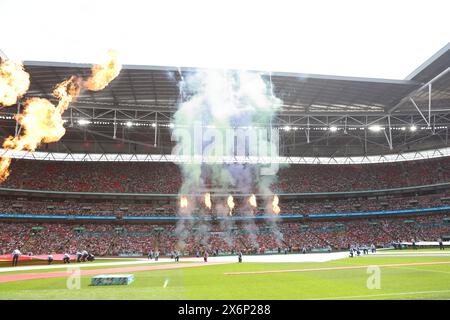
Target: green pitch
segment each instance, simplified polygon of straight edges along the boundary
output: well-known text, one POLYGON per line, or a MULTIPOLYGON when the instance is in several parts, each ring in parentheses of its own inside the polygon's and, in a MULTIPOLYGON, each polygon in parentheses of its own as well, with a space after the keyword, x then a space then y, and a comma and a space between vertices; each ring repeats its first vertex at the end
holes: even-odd
POLYGON ((130 286, 98 287, 89 286, 91 276, 81 276, 80 289, 67 289, 67 278, 54 278, 0 283, 0 299, 450 299, 450 264, 406 265, 410 264, 440 262, 450 262, 450 256, 436 256, 419 257, 403 256, 371 256, 345 259, 322 263, 244 263, 234 263, 167 270, 158 270, 134 272, 135 280, 130 286), (258 274, 224 275, 231 272, 247 272, 294 269, 322 269, 329 268, 329 270, 311 270, 304 272, 285 272, 258 274), (374 287, 373 279, 365 266, 380 266, 379 288, 374 287), (382 266, 387 264, 402 264, 402 266, 382 266), (361 266, 362 268, 349 269, 341 268, 361 266))

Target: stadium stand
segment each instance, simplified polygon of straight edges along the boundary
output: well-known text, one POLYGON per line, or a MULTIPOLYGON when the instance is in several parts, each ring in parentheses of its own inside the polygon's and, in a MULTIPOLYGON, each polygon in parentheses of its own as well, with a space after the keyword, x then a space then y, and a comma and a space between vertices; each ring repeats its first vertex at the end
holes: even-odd
POLYGON ((289 222, 282 222, 275 226, 269 223, 254 224, 250 223, 243 223, 230 231, 216 224, 189 225, 184 227, 191 233, 180 246, 179 233, 175 224, 129 224, 93 223, 77 224, 14 222, 1 222, 0 254, 6 254, 19 247, 22 252, 31 252, 35 254, 43 254, 67 252, 74 253, 78 250, 86 250, 100 256, 137 254, 144 255, 150 250, 159 250, 166 255, 175 250, 180 250, 187 255, 195 255, 205 249, 216 254, 226 254, 240 250, 246 253, 286 252, 300 252, 305 248, 309 251, 320 249, 338 250, 347 249, 350 245, 367 246, 374 244, 379 247, 388 246, 395 242, 408 241, 436 241, 442 237, 450 235, 450 220, 448 212, 446 213, 378 219, 365 219, 289 222), (197 232, 193 232, 192 228, 197 228, 197 232))
MULTIPOLYGON (((283 253, 322 250, 343 250, 353 246, 387 246, 404 241, 435 241, 444 236, 450 236, 449 209, 450 189, 447 185, 450 177, 450 158, 442 158, 433 160, 364 165, 295 165, 280 170, 277 182, 272 185, 272 190, 280 193, 281 212, 276 224, 264 219, 236 222, 232 228, 216 222, 195 220, 181 225, 174 220, 178 212, 178 191, 181 184, 179 168, 174 163, 120 163, 31 161, 25 160, 15 161, 11 177, 1 186, 0 207, 0 254, 8 254, 16 248, 38 255, 72 253, 84 249, 98 256, 125 255, 144 255, 152 249, 168 255, 175 250, 180 250, 186 255, 200 255, 205 249, 214 254, 227 254, 239 251, 246 253, 283 253), (343 218, 334 214, 358 213, 355 217, 343 218), (95 192, 109 192, 119 196, 106 197, 95 192), (137 223, 126 218, 151 218, 137 223), (438 188, 425 188, 431 184, 443 184, 438 188), (179 239, 182 232, 186 232, 186 237, 179 239), (26 190, 36 190, 40 196, 26 190), (85 192, 82 195, 67 192, 85 192), (139 194, 149 196, 140 199, 139 194), (332 195, 339 191, 343 195, 332 195), (45 191, 57 192, 57 195, 45 191)), ((237 195, 234 216, 249 216, 249 209, 243 203, 245 199, 237 195)), ((262 198, 258 207, 251 215, 260 217, 268 213, 262 198)), ((200 208, 192 214, 197 216, 206 209, 200 208)), ((213 210, 210 215, 219 215, 213 210)))
MULTIPOLYGON (((92 162, 67 162, 15 160, 13 164, 11 176, 1 187, 7 188, 83 192, 115 192, 138 193, 177 193, 181 185, 181 177, 179 169, 174 163, 92 162)), ((328 192, 358 190, 370 190, 425 185, 446 182, 450 181, 450 157, 404 162, 358 165, 293 165, 289 167, 280 169, 277 182, 272 185, 273 192, 328 192)))

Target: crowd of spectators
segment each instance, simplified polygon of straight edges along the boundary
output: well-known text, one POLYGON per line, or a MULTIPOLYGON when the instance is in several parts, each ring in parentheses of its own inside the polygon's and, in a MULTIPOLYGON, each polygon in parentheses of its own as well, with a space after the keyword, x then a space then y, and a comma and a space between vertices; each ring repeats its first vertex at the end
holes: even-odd
POLYGON ((11 174, 1 187, 37 190, 69 191, 78 192, 106 192, 129 193, 177 193, 181 183, 181 176, 177 165, 173 163, 113 162, 58 162, 48 161, 14 160, 11 169, 11 174))
POLYGON ((62 201, 40 200, 36 198, 29 200, 20 199, 16 200, 4 199, 0 198, 0 213, 9 214, 22 214, 39 215, 62 216, 144 216, 172 216, 176 214, 177 210, 176 202, 171 204, 166 201, 155 202, 133 203, 120 202, 116 203, 106 200, 98 200, 101 202, 85 202, 74 199, 69 199, 62 201))
POLYGON ((372 190, 393 188, 409 186, 425 185, 450 181, 450 157, 436 159, 388 163, 356 165, 292 165, 288 168, 282 169, 279 172, 277 181, 273 187, 275 191, 282 192, 334 192, 356 190, 372 190))
MULTIPOLYGON (((48 215, 53 216, 110 216, 114 217, 135 216, 175 216, 179 214, 179 205, 177 200, 156 200, 141 202, 132 202, 120 201, 116 203, 109 200, 98 200, 94 202, 85 202, 79 199, 71 199, 55 201, 33 198, 29 200, 19 199, 13 200, 0 198, 0 214, 48 215)), ((279 215, 285 215, 300 214, 304 215, 337 213, 364 212, 438 207, 450 205, 450 190, 435 194, 414 196, 408 195, 385 196, 377 199, 372 198, 316 199, 294 200, 281 200, 279 204, 281 210, 279 215)), ((244 201, 237 201, 232 214, 237 216, 248 215, 273 215, 272 207, 262 202, 256 210, 249 209, 249 206, 242 203, 244 201)), ((210 215, 229 215, 228 209, 223 212, 206 209, 203 204, 199 204, 195 209, 187 210, 191 216, 210 215)), ((223 205, 226 199, 222 199, 223 205)), ((266 200, 271 202, 272 198, 266 200)), ((217 200, 213 199, 213 204, 217 200)))
MULTIPOLYGON (((253 221, 240 223, 235 226, 197 222, 184 226, 169 224, 158 225, 146 224, 89 223, 80 225, 69 223, 0 222, 0 253, 8 253, 17 248, 24 252, 39 254, 59 253, 86 250, 97 256, 143 254, 156 249, 165 255, 177 250, 190 255, 198 255, 206 249, 212 254, 219 254, 237 252, 249 253, 310 251, 321 248, 346 249, 353 245, 371 245, 384 246, 401 241, 437 240, 441 236, 450 234, 450 227, 446 213, 397 218, 324 221, 314 219, 301 222, 288 222, 280 219, 278 223, 257 224, 253 221)), ((65 162, 14 160, 11 176, 0 186, 6 188, 62 191, 176 194, 180 190, 182 179, 179 167, 172 163, 78 162, 65 162)), ((276 193, 353 191, 425 185, 450 181, 450 157, 437 159, 383 164, 357 165, 294 165, 280 170, 271 188, 276 193)), ((166 200, 162 197, 142 201, 134 200, 78 199, 73 197, 59 200, 44 199, 30 196, 15 198, 11 195, 0 197, 0 214, 11 214, 63 216, 174 216, 180 213, 178 199, 166 200)), ((374 197, 312 199, 287 199, 280 196, 280 215, 303 214, 363 212, 439 207, 449 205, 449 190, 434 194, 420 195, 390 194, 374 197)), ((251 210, 246 199, 236 197, 236 205, 232 215, 258 215, 271 214, 271 199, 258 199, 258 209, 251 210)), ((190 211, 190 215, 228 215, 228 208, 222 213, 216 209, 218 198, 213 198, 214 210, 207 210, 202 203, 190 211)), ((226 208, 225 197, 219 206, 226 208)))
POLYGON ((441 237, 450 235, 450 219, 448 213, 417 215, 379 219, 363 219, 324 221, 313 220, 297 222, 262 223, 258 224, 245 222, 232 226, 202 222, 184 225, 166 224, 153 225, 149 224, 77 224, 14 222, 0 222, 0 254, 7 254, 18 248, 24 253, 42 254, 74 252, 85 250, 97 256, 126 255, 144 255, 151 250, 158 250, 163 255, 168 255, 176 250, 186 255, 197 255, 206 250, 212 254, 222 254, 240 252, 247 253, 288 252, 308 252, 316 249, 343 250, 355 245, 364 246, 375 245, 379 247, 387 246, 395 242, 412 241, 438 241, 441 237))
MULTIPOLYGON (((22 189, 86 192, 152 193, 175 194, 179 192, 182 182, 182 176, 179 167, 173 163, 141 162, 64 162, 21 160, 14 160, 11 169, 11 175, 2 185, 2 187, 22 189)), ((279 170, 278 174, 271 187, 276 192, 326 192, 360 190, 368 190, 423 185, 450 181, 450 157, 435 159, 377 164, 352 165, 296 164, 279 170)), ((247 174, 255 174, 256 170, 245 169, 247 174)), ((242 172, 233 169, 233 165, 229 165, 230 172, 242 172)), ((249 186, 255 190, 257 186, 249 186)))

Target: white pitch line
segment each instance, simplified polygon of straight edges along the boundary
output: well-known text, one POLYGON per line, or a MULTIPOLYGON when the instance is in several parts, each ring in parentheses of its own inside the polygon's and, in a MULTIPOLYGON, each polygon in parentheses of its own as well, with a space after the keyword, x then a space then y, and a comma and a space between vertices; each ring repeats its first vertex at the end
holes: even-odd
MULTIPOLYGON (((227 272, 223 275, 253 275, 275 273, 280 273, 303 272, 328 271, 344 270, 365 269, 371 266, 369 265, 352 265, 348 266, 333 267, 315 268, 291 269, 281 269, 267 270, 253 271, 231 272, 227 272)), ((442 265, 446 265, 450 264, 450 261, 438 261, 436 262, 422 262, 412 263, 390 264, 380 264, 375 266, 382 268, 391 267, 416 266, 442 265)))
POLYGON ((446 257, 450 257, 450 253, 442 253, 435 252, 437 253, 414 253, 394 254, 377 254, 369 256, 366 257, 369 257, 414 257, 439 257, 437 256, 446 257))
POLYGON ((394 267, 394 269, 400 269, 411 270, 425 272, 439 273, 450 274, 450 272, 438 270, 423 269, 407 267, 394 267))
POLYGON ((169 279, 166 279, 164 283, 163 288, 166 288, 169 282, 169 279))
POLYGON ((327 300, 344 299, 348 299, 367 298, 374 297, 391 296, 412 295, 424 294, 445 293, 450 293, 450 290, 439 290, 437 291, 425 291, 407 292, 391 293, 381 294, 367 295, 351 296, 331 297, 321 298, 317 298, 307 299, 310 300, 327 300))

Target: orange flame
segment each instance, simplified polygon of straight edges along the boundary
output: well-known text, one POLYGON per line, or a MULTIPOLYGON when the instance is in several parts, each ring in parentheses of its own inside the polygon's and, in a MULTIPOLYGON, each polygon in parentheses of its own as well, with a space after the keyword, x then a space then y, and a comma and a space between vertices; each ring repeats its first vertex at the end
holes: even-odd
POLYGON ((57 110, 61 115, 67 110, 70 103, 79 95, 80 91, 80 84, 81 80, 75 76, 71 76, 70 78, 62 82, 55 87, 52 94, 60 100, 57 106, 57 110))
POLYGON ((206 193, 205 196, 205 206, 209 209, 211 209, 212 205, 210 193, 206 193))
POLYGON ((0 182, 2 182, 6 180, 8 178, 9 174, 9 167, 11 162, 11 158, 7 157, 4 157, 0 159, 0 182))
MULTIPOLYGON (((16 120, 22 127, 22 132, 20 136, 13 137, 11 136, 6 139, 3 144, 3 148, 11 150, 23 150, 34 151, 42 143, 58 142, 65 134, 64 122, 62 116, 69 106, 80 93, 81 85, 85 86, 91 90, 101 90, 113 80, 121 70, 121 66, 117 63, 116 54, 109 51, 111 60, 107 65, 95 66, 92 69, 92 75, 88 80, 83 82, 80 78, 73 76, 57 85, 53 91, 53 95, 60 100, 56 107, 49 100, 35 97, 27 100, 22 113, 16 116, 16 120)), ((11 160, 7 157, 0 160, 0 182, 3 182, 9 175, 9 167, 11 160)), ((0 99, 2 94, 3 72, 2 70, 0 82, 0 99)), ((22 72, 26 74, 28 81, 27 89, 29 84, 29 78, 28 74, 24 72, 22 66, 22 72)), ((19 72, 19 78, 22 79, 26 76, 19 72)))
POLYGON ((255 208, 257 207, 257 205, 256 196, 253 194, 252 194, 249 199, 248 201, 251 206, 255 208))
POLYGON ((281 211, 279 205, 279 199, 277 195, 274 195, 273 201, 272 204, 273 213, 277 214, 277 216, 280 212, 281 211))
POLYGON ((59 141, 65 133, 64 123, 61 115, 68 109, 69 103, 79 94, 79 88, 75 77, 71 77, 56 86, 53 93, 59 100, 59 104, 55 107, 49 100, 41 98, 31 98, 26 101, 22 114, 16 115, 16 119, 22 127, 22 135, 14 137, 8 137, 3 144, 4 149, 17 150, 26 150, 33 151, 42 143, 49 143, 59 141))
POLYGON ((83 85, 88 89, 92 91, 98 91, 103 89, 113 80, 118 76, 121 70, 122 66, 118 61, 117 56, 117 52, 110 50, 108 54, 110 58, 108 62, 104 64, 98 65, 94 65, 92 68, 92 76, 85 81, 83 85))
POLYGON ((7 106, 15 105, 20 97, 21 97, 26 93, 29 87, 30 83, 30 78, 28 73, 24 71, 23 65, 19 63, 9 60, 0 63, 0 105, 7 106))
POLYGON ((229 213, 230 217, 232 214, 232 212, 235 206, 235 204, 232 196, 230 194, 227 199, 227 204, 230 210, 229 213))
POLYGON ((186 196, 181 196, 180 201, 180 208, 187 208, 188 204, 188 201, 186 196))
MULTIPOLYGON (((72 77, 57 85, 53 93, 60 100, 56 108, 49 100, 41 98, 31 98, 26 101, 22 113, 15 116, 16 120, 22 127, 22 131, 21 135, 7 137, 3 144, 3 148, 11 150, 25 150, 34 151, 42 143, 49 143, 59 141, 65 134, 64 122, 62 118, 63 112, 68 108, 69 104, 79 93, 76 77, 72 77)), ((0 182, 3 182, 9 175, 9 166, 11 162, 9 158, 3 158, 0 163, 0 182)))

